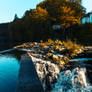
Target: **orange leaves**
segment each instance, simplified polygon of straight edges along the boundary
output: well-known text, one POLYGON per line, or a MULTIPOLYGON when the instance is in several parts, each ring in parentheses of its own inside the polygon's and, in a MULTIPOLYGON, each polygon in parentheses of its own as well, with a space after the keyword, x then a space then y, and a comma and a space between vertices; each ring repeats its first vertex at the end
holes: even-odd
POLYGON ((75 11, 70 8, 72 7, 66 6, 60 6, 59 10, 57 11, 59 11, 63 14, 61 15, 73 16, 75 13, 75 11))
POLYGON ((74 24, 78 23, 78 19, 77 19, 73 16, 61 16, 61 18, 63 21, 61 24, 61 26, 66 27, 66 28, 69 27, 74 24))
POLYGON ((66 27, 66 28, 71 26, 72 25, 77 24, 75 23, 79 23, 79 18, 75 17, 75 12, 76 14, 75 10, 74 10, 69 6, 68 6, 62 5, 64 6, 60 6, 60 9, 59 7, 58 11, 60 14, 59 13, 59 18, 61 26, 66 27))
MULTIPOLYGON (((62 27, 66 27, 66 28, 71 26, 72 25, 77 24, 75 23, 80 23, 80 20, 82 16, 83 12, 80 10, 82 10, 81 5, 72 1, 71 3, 71 0, 45 0, 43 1, 39 4, 37 5, 36 9, 33 10, 32 18, 34 18, 34 20, 44 21, 48 19, 51 21, 56 22, 62 26, 62 27), (81 12, 78 12, 79 11, 81 12)), ((79 2, 80 1, 82 0, 75 0, 79 2)))
POLYGON ((64 6, 59 7, 61 8, 62 12, 67 13, 71 11, 70 7, 64 6))
POLYGON ((38 11, 40 17, 43 16, 47 16, 48 14, 46 9, 42 9, 41 7, 37 7, 37 11, 38 11))
POLYGON ((32 12, 31 16, 33 19, 40 20, 46 20, 48 16, 48 11, 47 13, 46 9, 42 9, 39 5, 39 8, 38 6, 36 10, 35 8, 32 12))

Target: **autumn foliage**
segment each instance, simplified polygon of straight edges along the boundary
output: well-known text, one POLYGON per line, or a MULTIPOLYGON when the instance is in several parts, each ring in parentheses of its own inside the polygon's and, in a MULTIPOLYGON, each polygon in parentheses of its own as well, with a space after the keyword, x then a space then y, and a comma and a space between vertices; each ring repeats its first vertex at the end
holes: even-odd
MULTIPOLYGON (((61 25, 62 28, 68 28, 76 24, 80 24, 80 20, 83 16, 85 12, 85 10, 81 4, 80 5, 81 0, 73 0, 75 1, 71 0, 45 0, 41 2, 37 5, 36 9, 27 10, 24 15, 21 19, 18 19, 18 18, 12 22, 9 26, 9 28, 11 36, 13 36, 14 39, 12 39, 13 41, 16 40, 16 42, 21 40, 24 41, 36 41, 45 40, 49 38, 53 38, 53 35, 54 37, 56 33, 53 32, 52 26, 58 24, 56 25, 61 25)), ((61 31, 63 31, 62 29, 61 31)), ((61 32, 60 34, 62 34, 61 32)))

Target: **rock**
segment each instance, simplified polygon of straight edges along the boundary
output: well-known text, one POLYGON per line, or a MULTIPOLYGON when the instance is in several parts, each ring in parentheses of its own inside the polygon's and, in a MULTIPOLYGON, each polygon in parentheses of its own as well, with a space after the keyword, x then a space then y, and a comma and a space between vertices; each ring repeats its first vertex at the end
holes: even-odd
POLYGON ((53 59, 54 61, 58 61, 59 59, 58 55, 53 55, 53 59))
POLYGON ((60 71, 58 67, 59 66, 53 63, 50 62, 52 61, 47 61, 33 57, 34 56, 30 56, 32 57, 32 60, 36 68, 36 70, 40 79, 43 86, 46 92, 47 91, 52 89, 52 84, 56 82, 58 75, 60 71))

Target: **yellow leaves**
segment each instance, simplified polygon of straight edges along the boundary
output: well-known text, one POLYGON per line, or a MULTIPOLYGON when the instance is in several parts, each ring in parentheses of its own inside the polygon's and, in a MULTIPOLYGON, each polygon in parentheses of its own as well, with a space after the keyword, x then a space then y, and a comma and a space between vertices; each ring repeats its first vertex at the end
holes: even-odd
POLYGON ((65 22, 60 25, 66 28, 70 27, 70 24, 65 22))
POLYGON ((53 55, 52 53, 48 53, 47 52, 46 57, 49 57, 53 55))
POLYGON ((42 9, 41 7, 37 7, 38 14, 39 13, 44 14, 48 14, 47 13, 46 9, 42 9))
POLYGON ((72 25, 77 24, 75 23, 80 23, 80 20, 82 12, 81 12, 77 14, 78 11, 81 11, 81 7, 80 9, 76 6, 75 5, 81 6, 79 4, 71 3, 71 0, 46 0, 44 1, 43 1, 37 5, 36 9, 33 10, 31 15, 33 19, 33 20, 40 21, 38 22, 43 21, 44 21, 48 19, 54 22, 58 22, 58 25, 59 23, 62 27, 66 27, 66 28, 71 26, 72 25), (80 17, 77 16, 81 15, 80 16, 80 17), (71 5, 72 4, 74 5, 71 5))
POLYGON ((35 8, 32 12, 33 14, 37 14, 37 10, 35 8))
POLYGON ((72 15, 73 16, 75 12, 75 11, 70 8, 72 7, 66 6, 60 6, 59 11, 60 11, 64 14, 62 15, 69 15, 67 16, 72 15))
POLYGON ((74 16, 65 16, 67 17, 63 16, 62 16, 65 21, 71 24, 72 21, 72 24, 76 24, 78 22, 78 18, 77 20, 74 16))
POLYGON ((55 44, 60 45, 64 44, 59 40, 55 40, 55 44))
POLYGON ((31 15, 30 16, 35 20, 46 20, 48 16, 48 13, 46 9, 42 9, 39 5, 39 7, 36 7, 38 8, 33 10, 31 15))
POLYGON ((41 41, 40 46, 41 44, 41 47, 45 48, 46 46, 50 46, 54 44, 54 41, 50 39, 49 38, 47 42, 45 42, 41 41))
POLYGON ((59 45, 56 45, 55 49, 57 50, 61 47, 59 45))
MULTIPOLYGON (((60 25, 61 25, 61 26, 66 28, 71 26, 77 23, 80 23, 80 20, 83 15, 83 13, 82 9, 80 5, 75 3, 74 1, 72 4, 71 0, 45 0, 41 2, 37 5, 36 9, 33 9, 30 13, 28 17, 30 17, 30 21, 31 19, 34 23, 35 20, 35 23, 43 23, 43 21, 45 25, 47 23, 47 25, 51 23, 52 26, 52 23, 56 23, 60 25), (49 23, 46 21, 52 21, 49 23)), ((75 1, 79 1, 81 0, 77 0, 75 1)))
POLYGON ((50 39, 49 38, 47 42, 51 45, 55 42, 54 41, 50 39))
POLYGON ((73 47, 73 42, 70 40, 66 41, 68 42, 63 42, 64 46, 69 50, 73 47))
POLYGON ((66 41, 68 42, 63 42, 64 46, 66 47, 69 52, 65 54, 68 56, 68 54, 71 58, 72 57, 82 52, 83 50, 82 51, 83 47, 83 46, 80 45, 75 42, 73 42, 70 40, 66 41))
POLYGON ((65 5, 61 5, 59 9, 58 7, 58 13, 59 17, 58 15, 59 22, 61 26, 66 28, 71 26, 72 25, 76 24, 77 22, 79 25, 80 21, 80 17, 77 17, 80 15, 76 16, 75 17, 76 13, 76 10, 74 9, 70 6, 65 5))
POLYGON ((33 50, 31 51, 37 51, 35 52, 40 53, 40 55, 34 54, 32 54, 32 56, 39 57, 41 54, 43 57, 43 59, 49 60, 54 63, 58 65, 58 66, 62 68, 62 66, 68 63, 69 62, 69 58, 74 56, 81 52, 82 52, 82 46, 77 44, 76 42, 72 42, 71 40, 66 41, 68 42, 63 42, 59 40, 54 40, 48 39, 48 41, 44 42, 41 40, 40 43, 33 42, 25 43, 22 45, 16 47, 19 48, 29 48, 33 50), (63 52, 63 56, 62 54, 63 52))
POLYGON ((44 48, 48 45, 45 43, 40 43, 40 45, 43 49, 44 48))
POLYGON ((75 15, 75 11, 73 10, 68 6, 61 6, 59 10, 59 11, 63 11, 62 12, 61 16, 59 16, 61 26, 66 27, 66 28, 71 26, 72 25, 77 24, 75 23, 79 23, 79 19, 74 16, 75 15))
POLYGON ((43 43, 43 40, 40 40, 40 43, 43 43))
POLYGON ((30 12, 30 17, 33 19, 35 19, 39 17, 37 16, 38 14, 36 9, 35 9, 31 11, 33 12, 31 14, 30 12))
POLYGON ((59 8, 61 8, 63 13, 68 13, 71 9, 66 6, 62 6, 59 8))

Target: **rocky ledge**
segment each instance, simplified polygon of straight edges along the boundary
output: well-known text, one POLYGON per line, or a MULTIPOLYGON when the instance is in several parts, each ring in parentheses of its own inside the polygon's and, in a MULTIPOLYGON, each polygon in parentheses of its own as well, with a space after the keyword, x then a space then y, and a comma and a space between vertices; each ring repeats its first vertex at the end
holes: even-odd
POLYGON ((52 63, 49 61, 44 60, 36 58, 32 56, 31 55, 32 59, 32 60, 34 64, 39 77, 43 86, 43 87, 46 92, 52 89, 53 84, 57 81, 58 75, 60 71, 60 70, 56 64, 52 63))
POLYGON ((57 80, 58 76, 60 72, 64 67, 65 67, 66 63, 67 65, 70 59, 71 58, 83 52, 84 50, 83 46, 77 44, 70 41, 66 42, 62 42, 58 40, 55 41, 49 40, 46 42, 42 42, 42 41, 39 43, 33 42, 25 43, 19 46, 14 47, 17 48, 17 49, 27 51, 29 56, 31 57, 34 64, 37 72, 42 84, 45 91, 47 92, 52 89, 53 85, 57 80))
POLYGON ((40 43, 34 42, 22 43, 24 44, 14 47, 20 50, 24 50, 25 51, 30 52, 31 55, 35 57, 40 58, 44 60, 48 60, 57 64, 62 68, 62 65, 67 64, 69 60, 70 59, 78 55, 79 54, 84 52, 84 47, 76 43, 69 40, 70 41, 64 42, 59 41, 61 40, 56 40, 54 41, 50 39, 46 42, 41 41, 40 43))

